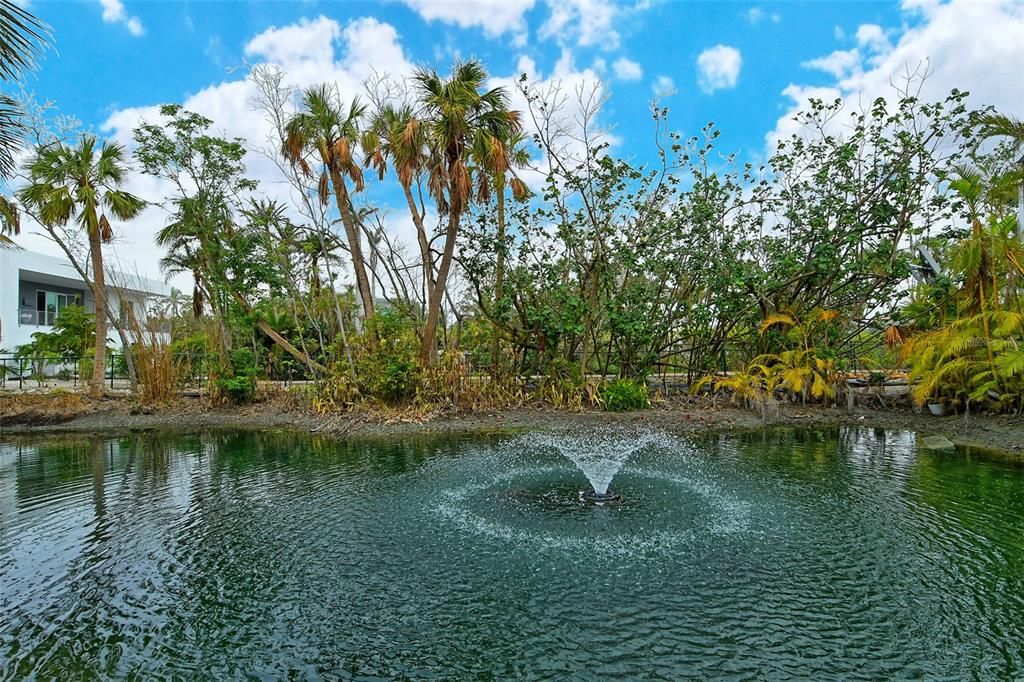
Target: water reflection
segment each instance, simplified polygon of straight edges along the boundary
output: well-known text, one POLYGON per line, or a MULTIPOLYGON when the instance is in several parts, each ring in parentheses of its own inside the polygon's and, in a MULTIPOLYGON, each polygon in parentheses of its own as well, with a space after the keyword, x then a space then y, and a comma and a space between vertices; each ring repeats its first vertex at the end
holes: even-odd
POLYGON ((514 485, 555 485, 567 464, 557 454, 501 459, 500 437, 343 442, 288 433, 216 432, 189 435, 144 433, 115 438, 68 437, 0 443, 0 679, 35 677, 330 678, 350 676, 565 677, 584 669, 598 675, 683 677, 748 676, 1013 678, 1024 673, 1024 473, 1020 466, 971 453, 937 454, 918 450, 914 433, 872 429, 750 431, 707 438, 680 452, 642 452, 618 474, 635 504, 602 513, 523 503, 489 483, 518 467, 526 473, 514 485), (698 534, 719 510, 658 472, 676 472, 725 495, 749 513, 749 532, 698 534), (683 531, 692 516, 692 543, 635 543, 635 552, 606 558, 587 554, 594 541, 683 531), (494 526, 524 528, 515 542, 450 523, 455 513, 435 513, 440 504, 462 504, 494 526), (542 540, 560 532, 582 538, 578 547, 542 540), (674 515, 661 513, 672 504, 693 506, 674 515), (452 496, 451 491, 479 489, 480 495, 452 496))

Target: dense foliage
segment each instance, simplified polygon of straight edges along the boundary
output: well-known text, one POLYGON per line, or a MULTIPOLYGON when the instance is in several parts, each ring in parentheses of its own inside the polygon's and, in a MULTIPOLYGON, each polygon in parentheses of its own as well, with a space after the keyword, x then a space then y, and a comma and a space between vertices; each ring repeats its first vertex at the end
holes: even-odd
MULTIPOLYGON (((327 412, 368 400, 393 405, 485 405, 532 396, 556 405, 633 409, 650 405, 649 378, 672 374, 695 389, 726 393, 747 405, 782 400, 838 401, 850 376, 883 377, 907 368, 916 400, 998 409, 1022 407, 1021 245, 1014 207, 1022 177, 1014 161, 1021 148, 1021 123, 988 111, 968 111, 962 91, 932 103, 918 99, 910 86, 853 111, 840 102, 815 101, 797 117, 801 132, 777 142, 763 165, 740 164, 716 147, 719 133, 712 123, 690 138, 672 130, 667 109, 652 108, 653 143, 647 164, 618 156, 601 127, 600 88, 572 94, 520 80, 516 93, 488 86, 488 73, 478 61, 457 62, 448 75, 421 68, 407 82, 376 78, 361 93, 341 92, 330 82, 295 91, 280 70, 259 66, 251 74, 261 95, 253 104, 272 126, 270 142, 219 138, 210 119, 169 104, 135 130, 134 162, 172 191, 159 200, 170 216, 158 238, 167 274, 186 273, 194 286, 189 304, 178 299, 162 313, 173 334, 166 353, 177 358, 176 377, 205 377, 214 394, 236 402, 254 398, 258 378, 310 381, 313 404, 327 412), (280 187, 265 187, 246 176, 254 148, 280 170, 280 187), (413 236, 404 244, 383 209, 397 202, 413 236), (513 110, 513 94, 527 105, 513 110)), ((44 224, 78 220, 98 250, 109 226, 89 202, 45 203, 72 176, 59 171, 59 155, 99 154, 97 182, 107 188, 106 209, 128 220, 143 204, 115 187, 123 174, 121 149, 81 138, 78 147, 62 143, 38 149, 23 201, 44 224)))

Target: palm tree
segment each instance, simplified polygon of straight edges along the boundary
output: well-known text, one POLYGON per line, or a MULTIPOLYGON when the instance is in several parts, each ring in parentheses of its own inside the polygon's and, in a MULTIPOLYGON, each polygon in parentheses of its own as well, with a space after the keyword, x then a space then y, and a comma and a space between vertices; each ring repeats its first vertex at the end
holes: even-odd
POLYGON ((366 109, 355 97, 346 112, 342 110, 337 92, 325 83, 308 89, 303 94, 303 108, 289 119, 285 127, 285 139, 281 148, 285 158, 309 178, 314 177, 314 170, 307 159, 313 157, 319 166, 318 194, 322 205, 326 206, 332 189, 346 234, 359 296, 365 317, 372 317, 374 313, 374 301, 363 254, 360 227, 352 205, 348 182, 352 182, 355 193, 361 191, 364 185, 362 170, 353 155, 360 136, 359 125, 366 109))
POLYGON ((981 133, 984 138, 999 137, 1007 137, 1011 139, 1017 150, 1024 146, 1024 121, 1008 115, 996 113, 990 113, 981 117, 980 121, 981 133))
MULTIPOLYGON (((180 236, 173 236, 165 233, 166 229, 157 234, 157 243, 167 249, 166 254, 161 258, 160 263, 161 268, 168 277, 172 275, 187 272, 193 276, 193 290, 191 303, 193 319, 200 319, 204 314, 206 294, 203 259, 197 244, 193 240, 180 236)), ((181 293, 176 288, 171 291, 181 293)), ((175 318, 180 312, 175 312, 175 318)))
MULTIPOLYGON (((520 130, 497 130, 494 135, 478 136, 473 152, 474 162, 483 170, 478 175, 478 198, 487 201, 492 185, 496 200, 496 218, 497 240, 495 267, 494 298, 495 314, 500 316, 504 291, 505 257, 506 252, 505 197, 506 186, 511 188, 514 199, 522 201, 530 195, 526 185, 515 173, 515 169, 523 167, 529 162, 529 155, 525 147, 525 137, 520 130)), ((497 374, 500 352, 500 340, 496 330, 492 342, 492 370, 497 374)))
POLYGON ((98 395, 102 389, 105 364, 107 331, 106 296, 102 244, 112 240, 113 232, 107 217, 107 212, 117 219, 129 220, 137 216, 146 205, 143 200, 118 188, 125 180, 127 167, 122 146, 106 141, 98 145, 95 136, 83 135, 75 148, 56 142, 39 148, 27 166, 30 178, 28 185, 19 192, 21 202, 35 210, 40 221, 49 227, 62 227, 73 221, 87 234, 92 270, 91 286, 95 301, 95 348, 92 387, 93 394, 98 395))
MULTIPOLYGON (((37 59, 48 45, 50 36, 49 27, 17 4, 8 0, 0 0, 0 80, 8 83, 18 81, 24 73, 35 68, 37 59)), ((0 177, 8 178, 14 170, 15 164, 14 157, 22 142, 23 127, 21 122, 22 108, 16 100, 5 94, 0 94, 0 177)), ((0 197, 0 247, 13 245, 10 236, 18 234, 20 230, 20 220, 16 205, 5 197, 0 197)))
MULTIPOLYGON (((433 365, 437 358, 436 330, 452 262, 462 214, 467 210, 473 198, 473 150, 491 146, 495 155, 508 155, 504 142, 521 129, 518 112, 508 110, 508 95, 502 87, 482 91, 489 75, 479 61, 456 62, 450 78, 442 79, 434 69, 419 69, 414 76, 427 126, 429 189, 441 215, 447 214, 446 239, 434 283, 429 292, 427 314, 422 337, 421 360, 427 365, 433 365)), ((474 169, 478 173, 487 173, 482 169, 474 169)))
POLYGON ((421 180, 429 164, 429 152, 425 127, 412 107, 407 104, 399 106, 385 104, 377 111, 371 128, 363 139, 367 162, 377 170, 379 179, 383 179, 387 160, 391 162, 403 191, 416 231, 420 253, 423 283, 424 301, 434 284, 433 263, 429 245, 430 239, 424 225, 425 206, 423 200, 421 180))

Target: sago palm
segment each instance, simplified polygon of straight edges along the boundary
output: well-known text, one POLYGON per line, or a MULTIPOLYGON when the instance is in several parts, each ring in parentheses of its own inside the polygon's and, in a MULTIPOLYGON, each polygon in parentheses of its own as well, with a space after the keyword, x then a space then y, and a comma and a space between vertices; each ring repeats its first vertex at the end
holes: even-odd
POLYGON ((33 210, 37 218, 47 227, 58 228, 73 222, 85 233, 88 241, 92 273, 92 286, 95 302, 95 349, 92 382, 92 392, 97 395, 102 389, 104 373, 107 332, 107 305, 102 245, 112 240, 113 234, 107 213, 119 220, 131 220, 143 210, 145 201, 119 188, 126 178, 127 168, 123 148, 116 143, 106 142, 99 143, 93 135, 83 135, 75 147, 58 142, 41 147, 27 165, 30 183, 19 192, 20 201, 33 210))

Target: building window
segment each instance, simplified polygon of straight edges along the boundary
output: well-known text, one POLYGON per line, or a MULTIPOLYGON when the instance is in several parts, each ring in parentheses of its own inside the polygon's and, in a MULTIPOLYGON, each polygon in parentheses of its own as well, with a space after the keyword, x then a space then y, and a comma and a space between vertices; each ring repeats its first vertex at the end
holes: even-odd
POLYGON ((36 295, 36 309, 37 317, 36 324, 48 326, 52 326, 57 317, 64 308, 73 305, 81 305, 80 299, 78 294, 68 294, 41 290, 37 290, 36 295))

